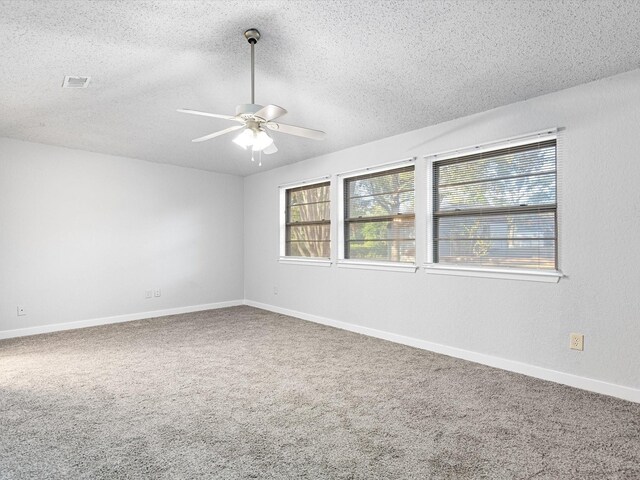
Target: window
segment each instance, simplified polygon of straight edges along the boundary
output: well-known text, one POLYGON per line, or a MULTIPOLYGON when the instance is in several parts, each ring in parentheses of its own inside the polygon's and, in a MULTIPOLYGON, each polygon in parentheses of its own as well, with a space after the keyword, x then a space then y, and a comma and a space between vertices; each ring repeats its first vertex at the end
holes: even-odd
POLYGON ((526 269, 557 270, 556 140, 552 139, 440 161, 433 162, 433 263, 456 264, 487 267, 504 267, 526 269))
POLYGON ((285 194, 286 209, 285 214, 285 256, 330 258, 330 182, 315 184, 302 186, 295 188, 286 189, 285 194))
POLYGON ((347 178, 344 181, 344 258, 366 260, 398 262, 415 262, 415 225, 414 202, 414 165, 347 178))

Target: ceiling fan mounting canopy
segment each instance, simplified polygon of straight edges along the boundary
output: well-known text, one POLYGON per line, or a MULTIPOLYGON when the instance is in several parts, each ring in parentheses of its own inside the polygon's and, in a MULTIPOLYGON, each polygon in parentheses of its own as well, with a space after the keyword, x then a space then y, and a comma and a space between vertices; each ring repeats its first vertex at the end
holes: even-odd
POLYGON ((202 142, 234 131, 241 130, 240 134, 234 138, 234 142, 246 150, 250 146, 252 151, 259 151, 269 155, 278 151, 268 133, 267 129, 297 136, 318 140, 324 139, 325 133, 321 131, 281 123, 273 121, 286 114, 288 110, 273 104, 264 106, 255 103, 254 48, 261 36, 257 29, 253 28, 245 31, 244 36, 251 46, 251 103, 237 105, 235 116, 211 113, 187 109, 178 109, 178 112, 223 119, 237 122, 241 124, 194 139, 193 142, 202 142))
POLYGON ((259 40, 261 35, 259 31, 254 28, 253 28, 246 30, 244 33, 245 38, 247 39, 250 44, 256 44, 258 40, 259 40))

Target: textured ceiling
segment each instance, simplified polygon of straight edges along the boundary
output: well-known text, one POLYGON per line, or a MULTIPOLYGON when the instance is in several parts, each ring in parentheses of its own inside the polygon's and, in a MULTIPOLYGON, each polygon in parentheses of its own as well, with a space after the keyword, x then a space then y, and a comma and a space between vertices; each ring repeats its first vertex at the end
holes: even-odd
POLYGON ((528 1, 524 0, 502 1, 286 1, 4 1, 0 0, 0 136, 15 138, 221 172, 245 175, 551 92, 640 67, 640 1, 528 1), (237 103, 249 103, 249 48, 241 33, 253 26, 264 34, 256 48, 256 103, 275 103, 290 111, 281 121, 327 131, 327 140, 320 142, 273 133, 280 152, 265 158, 262 168, 250 162, 249 155, 231 142, 232 135, 197 144, 192 139, 232 125, 226 121, 177 113, 177 107, 233 114, 237 103), (64 75, 91 75, 90 87, 83 90, 61 89, 64 75))

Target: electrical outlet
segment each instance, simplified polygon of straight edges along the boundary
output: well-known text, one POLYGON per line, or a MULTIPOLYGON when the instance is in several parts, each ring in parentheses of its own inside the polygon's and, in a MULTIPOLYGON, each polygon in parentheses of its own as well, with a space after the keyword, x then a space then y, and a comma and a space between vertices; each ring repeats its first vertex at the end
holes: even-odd
POLYGON ((274 285, 273 290, 274 295, 278 295, 278 288, 279 287, 275 286, 274 285))
POLYGON ((161 290, 162 289, 158 288, 154 290, 154 296, 156 297, 160 297, 161 295, 161 290))
POLYGON ((26 310, 24 306, 17 306, 17 316, 23 316, 27 315, 26 310))
POLYGON ((570 349, 581 351, 585 350, 584 349, 584 336, 583 334, 571 333, 570 336, 570 349))
POLYGON ((145 297, 146 299, 150 299, 152 298, 153 294, 152 290, 146 290, 145 293, 145 297))

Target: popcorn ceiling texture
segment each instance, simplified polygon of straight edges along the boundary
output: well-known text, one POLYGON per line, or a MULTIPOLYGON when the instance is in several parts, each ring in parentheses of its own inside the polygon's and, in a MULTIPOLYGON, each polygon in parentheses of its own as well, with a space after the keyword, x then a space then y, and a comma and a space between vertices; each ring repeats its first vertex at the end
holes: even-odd
POLYGON ((4 480, 32 479, 193 478, 240 479, 429 479, 640 479, 640 405, 248 307, 232 308, 0 341, 0 477, 4 480))
POLYGON ((246 153, 225 137, 195 145, 189 140, 229 126, 224 120, 176 114, 177 107, 233 114, 237 104, 249 102, 249 48, 241 33, 254 26, 264 34, 256 51, 256 102, 280 104, 291 112, 281 121, 327 131, 327 141, 319 142, 273 133, 280 152, 265 159, 262 170, 350 147, 638 68, 640 61, 640 1, 522 0, 398 1, 210 1, 113 1, 61 0, 53 2, 0 0, 0 136, 241 175, 259 172, 246 153), (85 90, 63 90, 61 86, 64 75, 92 75, 91 86, 85 90))

